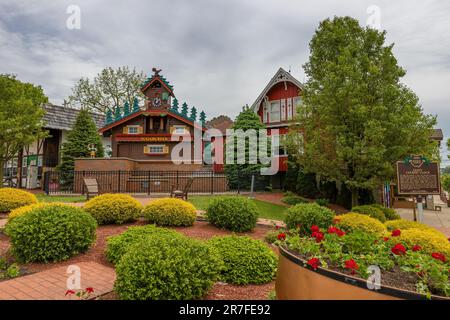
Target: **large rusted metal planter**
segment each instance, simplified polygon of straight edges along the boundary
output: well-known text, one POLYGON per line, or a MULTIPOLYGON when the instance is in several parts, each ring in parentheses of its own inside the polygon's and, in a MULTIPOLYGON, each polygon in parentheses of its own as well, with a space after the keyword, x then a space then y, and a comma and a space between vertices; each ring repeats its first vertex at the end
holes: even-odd
MULTIPOLYGON (((276 293, 277 299, 284 300, 394 300, 403 299, 424 300, 424 296, 411 291, 403 290, 391 287, 383 286, 377 291, 368 289, 366 281, 344 274, 337 272, 320 268, 316 270, 312 270, 305 266, 305 262, 294 253, 280 246, 279 251, 279 262, 276 283, 276 293)), ((432 296, 432 299, 441 299, 450 300, 443 297, 432 296)))

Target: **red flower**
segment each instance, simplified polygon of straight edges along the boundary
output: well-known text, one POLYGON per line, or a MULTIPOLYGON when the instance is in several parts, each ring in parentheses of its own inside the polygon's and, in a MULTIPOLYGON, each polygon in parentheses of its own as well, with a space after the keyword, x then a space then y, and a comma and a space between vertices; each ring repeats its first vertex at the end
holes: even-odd
POLYGON ((333 226, 331 227, 329 227, 327 231, 329 234, 337 233, 338 228, 333 226))
POLYGON ((312 233, 316 232, 320 232, 320 228, 316 225, 311 226, 311 229, 310 229, 312 233))
POLYGON ((277 239, 280 240, 284 241, 286 237, 286 234, 284 233, 280 233, 277 235, 277 239))
POLYGON ((391 238, 387 237, 384 237, 383 239, 385 242, 389 240, 391 238))
POLYGON ((347 260, 343 263, 345 263, 345 268, 351 270, 351 273, 354 274, 355 274, 355 270, 358 270, 359 268, 358 264, 352 259, 348 260, 347 260))
POLYGON ((391 251, 396 255, 402 255, 406 253, 406 248, 401 244, 399 243, 397 244, 393 247, 392 247, 391 251))
POLYGON ((278 230, 279 228, 278 224, 277 226, 276 224, 275 229, 278 230))
POLYGON ((446 258, 444 254, 440 253, 435 253, 437 252, 433 253, 432 252, 432 257, 445 263, 446 262, 446 258))
POLYGON ((308 265, 315 270, 319 267, 320 261, 318 258, 312 258, 307 261, 307 263, 308 265))
POLYGON ((393 230, 391 234, 394 238, 395 237, 400 236, 401 232, 399 229, 395 229, 397 230, 393 230))
POLYGON ((66 296, 69 295, 75 294, 75 291, 73 290, 67 290, 65 294, 66 296))
POLYGON ((412 249, 412 251, 416 252, 421 250, 423 248, 419 245, 414 245, 412 249))
POLYGON ((312 237, 315 238, 317 243, 321 242, 324 238, 324 234, 322 232, 318 231, 319 232, 314 232, 312 233, 312 237))
POLYGON ((334 224, 338 224, 340 221, 340 219, 338 218, 334 218, 332 222, 334 224))
POLYGON ((88 293, 89 293, 89 294, 94 292, 94 289, 92 287, 88 287, 84 290, 88 293))
POLYGON ((337 232, 336 232, 339 237, 341 237, 345 235, 346 233, 343 231, 339 229, 338 228, 337 232))

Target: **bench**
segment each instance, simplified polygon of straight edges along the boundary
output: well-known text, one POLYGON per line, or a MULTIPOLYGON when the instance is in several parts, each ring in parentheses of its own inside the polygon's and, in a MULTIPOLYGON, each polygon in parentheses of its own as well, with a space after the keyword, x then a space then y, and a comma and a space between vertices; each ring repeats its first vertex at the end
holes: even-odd
POLYGON ((99 189, 98 182, 96 178, 83 178, 85 188, 86 192, 87 199, 88 201, 91 197, 92 196, 96 196, 100 194, 99 189))
POLYGON ((188 179, 185 186, 184 186, 183 190, 177 190, 175 186, 176 185, 172 185, 171 193, 170 196, 172 197, 179 198, 185 200, 187 200, 188 196, 188 192, 192 185, 194 180, 192 177, 188 179))

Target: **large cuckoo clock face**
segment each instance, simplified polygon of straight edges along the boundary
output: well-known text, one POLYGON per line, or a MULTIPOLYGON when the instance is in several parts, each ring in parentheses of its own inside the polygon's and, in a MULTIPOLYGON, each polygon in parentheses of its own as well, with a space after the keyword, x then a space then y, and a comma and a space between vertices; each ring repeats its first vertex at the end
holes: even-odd
POLYGON ((155 97, 153 100, 153 106, 158 107, 161 105, 161 99, 159 97, 155 97))

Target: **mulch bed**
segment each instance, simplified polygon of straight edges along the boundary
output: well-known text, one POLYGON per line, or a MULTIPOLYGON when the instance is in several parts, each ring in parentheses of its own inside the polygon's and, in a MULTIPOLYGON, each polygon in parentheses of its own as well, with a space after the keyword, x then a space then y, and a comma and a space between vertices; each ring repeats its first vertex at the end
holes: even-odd
MULTIPOLYGON (((121 225, 113 225, 99 226, 97 229, 97 237, 96 242, 87 252, 80 254, 65 261, 56 263, 33 263, 23 264, 22 266, 26 271, 26 273, 31 273, 38 272, 61 266, 66 266, 83 262, 92 261, 103 264, 110 267, 114 266, 107 261, 104 253, 106 246, 106 241, 107 237, 123 233, 131 226, 144 225, 144 221, 136 221, 138 222, 121 225)), ((254 300, 267 299, 269 294, 274 288, 274 282, 262 285, 252 285, 240 286, 223 283, 216 283, 205 298, 206 299, 254 300)), ((178 227, 172 228, 189 237, 200 239, 208 239, 214 236, 231 234, 231 231, 222 230, 217 228, 205 221, 196 221, 192 227, 178 227)), ((247 235, 255 239, 263 239, 269 228, 262 226, 257 226, 253 231, 240 234, 241 235, 247 235)), ((6 255, 10 245, 8 237, 0 232, 0 256, 6 255)), ((101 299, 117 299, 117 295, 113 292, 101 297, 101 299)))

